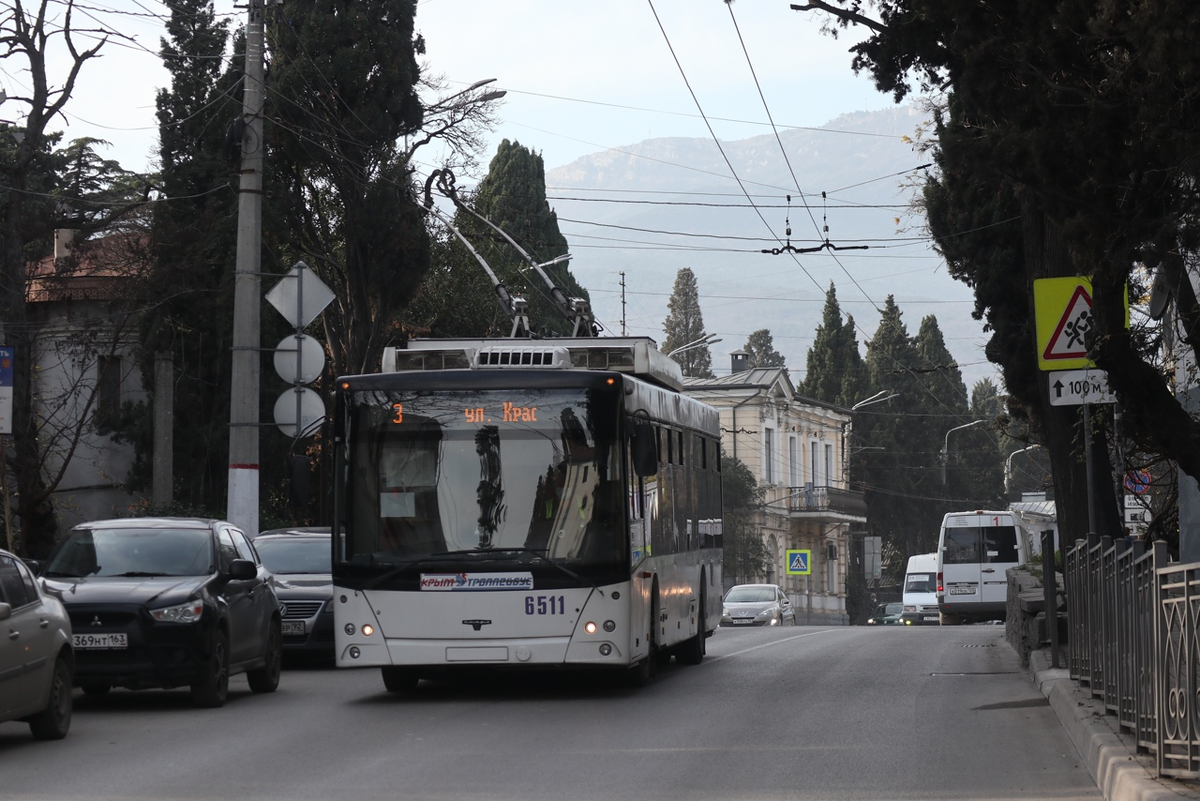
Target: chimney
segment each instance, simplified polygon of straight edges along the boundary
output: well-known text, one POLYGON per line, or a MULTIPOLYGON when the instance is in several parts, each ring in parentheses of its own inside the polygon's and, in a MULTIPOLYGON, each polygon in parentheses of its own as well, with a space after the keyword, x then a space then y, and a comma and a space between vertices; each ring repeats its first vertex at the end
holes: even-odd
POLYGON ((63 258, 70 256, 72 243, 77 233, 77 230, 67 229, 56 229, 55 234, 54 257, 56 261, 63 258))
POLYGON ((734 374, 746 371, 748 368, 748 360, 749 354, 747 351, 739 349, 731 352, 731 373, 734 374))

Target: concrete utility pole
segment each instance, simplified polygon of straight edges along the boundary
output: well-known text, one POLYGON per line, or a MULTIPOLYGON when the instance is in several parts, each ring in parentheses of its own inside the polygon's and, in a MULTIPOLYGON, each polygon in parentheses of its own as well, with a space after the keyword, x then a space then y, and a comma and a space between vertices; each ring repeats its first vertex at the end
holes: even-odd
POLYGON ((259 464, 260 326, 261 222, 264 149, 262 112, 264 100, 264 0, 250 0, 245 63, 242 150, 235 282, 227 508, 227 519, 253 537, 257 532, 259 505, 259 464))

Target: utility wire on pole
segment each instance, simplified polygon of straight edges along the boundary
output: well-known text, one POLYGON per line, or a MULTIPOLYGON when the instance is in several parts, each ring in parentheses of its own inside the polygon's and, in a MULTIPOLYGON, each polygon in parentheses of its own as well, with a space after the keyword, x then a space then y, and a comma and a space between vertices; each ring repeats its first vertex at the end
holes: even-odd
POLYGON ((239 208, 235 276, 227 506, 227 518, 250 536, 257 534, 259 506, 259 440, 260 350, 262 203, 264 148, 263 138, 264 68, 264 0, 249 0, 244 77, 243 133, 239 193, 239 208))

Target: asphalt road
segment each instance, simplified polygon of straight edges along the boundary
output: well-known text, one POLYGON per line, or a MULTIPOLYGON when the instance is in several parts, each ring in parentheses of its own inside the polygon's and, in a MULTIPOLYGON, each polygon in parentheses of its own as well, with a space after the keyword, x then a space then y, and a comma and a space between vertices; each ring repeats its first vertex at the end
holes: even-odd
POLYGON ((220 710, 193 710, 185 691, 113 692, 102 699, 77 696, 71 733, 64 742, 35 743, 22 723, 0 724, 0 797, 7 799, 497 799, 821 799, 1091 799, 1102 798, 1054 715, 996 627, 722 629, 709 643, 709 655, 700 667, 667 666, 652 686, 638 691, 589 674, 494 676, 456 682, 423 682, 414 697, 386 694, 377 671, 347 671, 311 666, 289 666, 275 695, 253 696, 242 676, 232 680, 229 704, 220 710))

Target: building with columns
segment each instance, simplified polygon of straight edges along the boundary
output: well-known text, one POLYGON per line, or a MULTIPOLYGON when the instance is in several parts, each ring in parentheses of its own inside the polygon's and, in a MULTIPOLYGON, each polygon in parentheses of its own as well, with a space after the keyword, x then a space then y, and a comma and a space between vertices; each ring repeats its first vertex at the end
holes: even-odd
POLYGON ((849 623, 846 604, 851 526, 862 529, 867 521, 864 495, 848 487, 847 430, 852 417, 848 409, 799 396, 784 367, 745 369, 745 353, 734 352, 732 374, 710 379, 684 378, 684 392, 719 409, 723 452, 745 464, 766 492, 758 513, 758 529, 770 555, 766 574, 759 576, 733 576, 726 572, 726 584, 760 581, 782 585, 797 609, 797 621, 816 624, 849 623))

